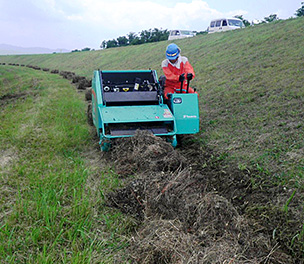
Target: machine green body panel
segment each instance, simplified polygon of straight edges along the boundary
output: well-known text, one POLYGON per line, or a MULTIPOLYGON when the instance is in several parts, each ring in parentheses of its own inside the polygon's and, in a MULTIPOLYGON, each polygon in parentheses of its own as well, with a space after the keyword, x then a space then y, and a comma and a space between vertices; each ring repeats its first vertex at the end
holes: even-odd
POLYGON ((97 131, 97 135, 99 135, 99 133, 101 126, 102 123, 100 115, 98 112, 98 106, 101 106, 102 104, 101 87, 100 76, 100 72, 98 71, 94 71, 94 74, 92 84, 92 115, 93 123, 97 131))
MULTIPOLYGON (((149 125, 149 123, 154 124, 156 127, 158 123, 161 124, 165 123, 172 124, 172 131, 166 133, 159 131, 154 133, 155 135, 160 136, 171 136, 175 135, 177 130, 175 123, 175 119, 167 105, 157 105, 153 106, 141 106, 107 107, 98 107, 102 122, 102 137, 109 139, 113 138, 122 137, 128 137, 133 134, 129 134, 111 135, 106 133, 107 129, 106 128, 107 125, 116 124, 122 126, 132 124, 136 126, 137 123, 140 130, 140 126, 143 124, 149 125)), ((153 131, 153 129, 150 130, 153 131)))
POLYGON ((180 94, 176 93, 177 94, 171 94, 169 100, 169 104, 175 119, 177 130, 177 134, 194 134, 199 132, 199 114, 198 95, 193 93, 184 94, 180 94))
POLYGON ((174 120, 173 116, 167 105, 158 105, 154 106, 135 106, 113 107, 98 107, 104 123, 110 123, 123 122, 121 123, 130 122, 140 122, 159 121, 163 121, 174 120))

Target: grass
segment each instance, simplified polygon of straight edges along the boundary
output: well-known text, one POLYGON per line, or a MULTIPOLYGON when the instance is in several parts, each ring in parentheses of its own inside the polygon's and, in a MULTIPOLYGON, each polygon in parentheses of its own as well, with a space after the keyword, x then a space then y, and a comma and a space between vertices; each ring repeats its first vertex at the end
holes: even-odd
MULTIPOLYGON (((302 55, 304 50, 300 45, 300 40, 296 28, 303 23, 303 19, 298 20, 281 21, 272 25, 264 25, 254 28, 247 29, 243 32, 234 32, 229 36, 221 36, 223 49, 213 52, 214 56, 210 57, 201 70, 205 76, 207 67, 208 77, 205 86, 207 94, 206 105, 206 123, 210 119, 216 124, 211 126, 205 123, 206 131, 210 140, 209 143, 221 151, 228 151, 240 162, 244 162, 261 167, 266 171, 275 172, 278 176, 285 172, 301 183, 303 176, 303 159, 300 154, 303 150, 303 124, 301 120, 301 107, 304 93, 302 88, 303 77, 299 72, 303 59, 302 55), (239 44, 234 44, 235 39, 239 40, 239 44)), ((210 44, 204 45, 205 53, 212 52, 210 44)))
POLYGON ((0 172, 0 209, 0 263, 105 263, 110 262, 115 252, 123 249, 126 245, 124 233, 135 225, 132 221, 114 210, 110 211, 102 206, 104 190, 119 186, 116 175, 110 170, 105 168, 101 182, 96 183, 97 189, 89 188, 88 183, 93 176, 101 173, 93 166, 88 166, 88 158, 85 152, 92 147, 90 131, 86 122, 85 105, 81 94, 77 94, 71 85, 60 77, 40 72, 34 72, 25 68, 21 69, 0 66, 1 85, 2 104, 8 98, 4 95, 11 94, 17 97, 9 97, 9 103, 1 105, 0 144, 1 163, 0 172), (21 92, 23 97, 18 97, 21 92))

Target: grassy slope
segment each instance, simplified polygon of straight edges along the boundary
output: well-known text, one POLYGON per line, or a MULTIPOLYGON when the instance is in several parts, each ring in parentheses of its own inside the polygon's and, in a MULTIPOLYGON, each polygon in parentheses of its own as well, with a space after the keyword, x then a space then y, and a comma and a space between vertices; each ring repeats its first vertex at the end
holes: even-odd
MULTIPOLYGON (((201 140, 220 153, 223 158, 235 159, 241 169, 247 169, 253 166, 266 173, 275 173, 280 183, 292 178, 296 185, 302 185, 304 171, 303 112, 302 108, 304 95, 303 83, 304 79, 302 72, 304 64, 303 30, 304 18, 281 21, 236 31, 209 35, 176 41, 182 50, 182 54, 186 55, 194 67, 197 76, 192 85, 197 87, 200 93, 202 124, 201 140)), ((164 51, 168 42, 149 44, 98 51, 63 54, 15 56, 0 56, 0 62, 22 63, 62 70, 69 70, 90 78, 94 69, 141 69, 154 68, 161 75, 160 64, 164 57, 164 51)))
POLYGON ((94 171, 91 158, 89 167, 86 158, 88 150, 93 151, 91 136, 85 113, 86 105, 83 99, 83 94, 76 93, 68 81, 63 79, 59 76, 24 68, 0 66, 0 117, 1 121, 0 126, 0 263, 97 263, 110 261, 114 252, 124 247, 121 235, 122 230, 128 230, 129 220, 120 213, 100 206, 103 202, 103 192, 118 186, 118 177, 105 167, 103 172, 99 167, 94 171))

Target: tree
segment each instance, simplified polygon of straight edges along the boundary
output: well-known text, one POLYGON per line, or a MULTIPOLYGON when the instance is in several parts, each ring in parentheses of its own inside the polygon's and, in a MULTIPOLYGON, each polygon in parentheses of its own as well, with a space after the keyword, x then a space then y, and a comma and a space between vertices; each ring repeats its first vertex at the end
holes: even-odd
POLYGON ((266 22, 270 23, 271 22, 279 20, 278 16, 276 15, 278 14, 273 14, 269 15, 269 16, 264 18, 266 22))
POLYGON ((142 38, 136 36, 132 41, 130 44, 131 45, 139 45, 144 43, 143 40, 144 39, 140 39, 142 38))
POLYGON ((113 39, 114 40, 110 40, 106 42, 106 48, 118 47, 118 43, 117 40, 113 39))
POLYGON ((151 42, 152 33, 150 28, 149 30, 145 30, 141 31, 140 36, 141 40, 142 38, 143 43, 146 43, 151 42))
POLYGON ((242 20, 243 24, 244 22, 245 27, 246 27, 251 25, 249 21, 245 19, 244 19, 242 15, 236 15, 238 16, 234 16, 234 17, 239 19, 242 20))
POLYGON ((168 39, 170 32, 170 31, 166 29, 161 31, 163 32, 160 34, 162 34, 159 41, 168 40, 168 39))
POLYGON ((127 46, 128 44, 128 38, 124 36, 121 36, 117 38, 118 47, 119 46, 127 46))
POLYGON ((128 40, 128 44, 132 45, 132 43, 137 37, 135 33, 134 32, 130 32, 127 36, 128 40))
POLYGON ((168 40, 169 32, 168 30, 164 30, 155 28, 151 31, 151 42, 156 42, 164 40, 168 40))
POLYGON ((298 10, 297 8, 295 15, 298 17, 304 16, 304 2, 301 2, 301 6, 302 5, 298 10))
POLYGON ((105 40, 103 41, 102 42, 100 46, 101 49, 106 49, 107 45, 107 41, 105 40))

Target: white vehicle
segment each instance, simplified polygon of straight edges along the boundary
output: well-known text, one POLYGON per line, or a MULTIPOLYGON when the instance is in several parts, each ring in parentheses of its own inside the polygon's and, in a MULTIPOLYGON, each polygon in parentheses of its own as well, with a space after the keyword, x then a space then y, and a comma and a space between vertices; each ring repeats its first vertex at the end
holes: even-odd
POLYGON ((168 40, 172 40, 186 38, 190 37, 194 37, 196 34, 195 32, 188 30, 170 30, 170 34, 169 35, 168 40))
POLYGON ((230 30, 239 29, 245 27, 244 23, 240 19, 236 18, 224 18, 220 19, 212 20, 209 27, 208 28, 208 33, 212 33, 226 31, 230 30))

